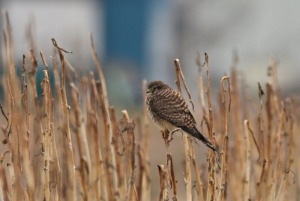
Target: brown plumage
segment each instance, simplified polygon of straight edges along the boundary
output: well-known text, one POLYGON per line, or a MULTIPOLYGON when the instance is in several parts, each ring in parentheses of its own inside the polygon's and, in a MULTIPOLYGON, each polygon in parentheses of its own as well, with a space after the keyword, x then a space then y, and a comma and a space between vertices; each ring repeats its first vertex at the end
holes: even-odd
POLYGON ((204 136, 200 133, 196 127, 196 122, 193 116, 190 111, 186 102, 181 93, 173 89, 162 81, 153 81, 149 83, 147 93, 146 103, 148 107, 148 111, 154 122, 162 128, 167 129, 171 132, 175 129, 179 128, 196 138, 200 140, 207 146, 216 152, 216 149, 212 143, 204 136))

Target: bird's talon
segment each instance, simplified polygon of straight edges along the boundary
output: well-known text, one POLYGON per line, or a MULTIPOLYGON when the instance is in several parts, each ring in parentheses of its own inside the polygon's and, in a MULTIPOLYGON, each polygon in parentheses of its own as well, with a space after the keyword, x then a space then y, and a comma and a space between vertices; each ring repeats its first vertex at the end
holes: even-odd
POLYGON ((167 139, 167 143, 169 144, 173 139, 172 135, 171 134, 171 138, 167 139))

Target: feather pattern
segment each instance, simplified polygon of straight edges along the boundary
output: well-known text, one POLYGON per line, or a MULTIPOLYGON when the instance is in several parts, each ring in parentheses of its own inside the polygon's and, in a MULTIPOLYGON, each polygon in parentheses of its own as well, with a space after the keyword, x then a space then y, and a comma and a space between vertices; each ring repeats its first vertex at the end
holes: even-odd
POLYGON ((154 122, 158 124, 160 127, 168 129, 170 132, 176 128, 180 128, 187 133, 200 140, 206 145, 210 148, 216 151, 216 148, 210 143, 208 139, 197 130, 196 126, 196 122, 188 107, 188 105, 180 92, 173 89, 169 86, 161 81, 154 81, 148 84, 148 94, 146 99, 146 103, 148 107, 148 111, 150 115, 154 122))

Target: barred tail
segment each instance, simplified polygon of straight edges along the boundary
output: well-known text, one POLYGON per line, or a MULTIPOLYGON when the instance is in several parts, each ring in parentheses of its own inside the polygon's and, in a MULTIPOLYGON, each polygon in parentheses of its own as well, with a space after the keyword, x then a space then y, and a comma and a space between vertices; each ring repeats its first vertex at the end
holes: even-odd
POLYGON ((206 146, 210 148, 216 152, 217 152, 217 150, 215 146, 203 135, 198 131, 196 127, 191 128, 185 127, 180 127, 181 129, 194 137, 202 141, 206 146))

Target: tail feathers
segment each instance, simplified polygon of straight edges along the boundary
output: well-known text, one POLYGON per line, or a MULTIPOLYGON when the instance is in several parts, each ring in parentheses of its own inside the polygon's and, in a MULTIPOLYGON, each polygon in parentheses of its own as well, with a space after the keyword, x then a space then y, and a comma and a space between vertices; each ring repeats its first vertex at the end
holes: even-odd
POLYGON ((203 135, 198 131, 196 127, 192 128, 185 127, 181 127, 181 129, 194 137, 202 141, 206 146, 210 148, 216 152, 217 152, 217 150, 215 146, 203 135))

